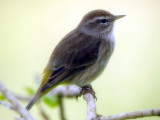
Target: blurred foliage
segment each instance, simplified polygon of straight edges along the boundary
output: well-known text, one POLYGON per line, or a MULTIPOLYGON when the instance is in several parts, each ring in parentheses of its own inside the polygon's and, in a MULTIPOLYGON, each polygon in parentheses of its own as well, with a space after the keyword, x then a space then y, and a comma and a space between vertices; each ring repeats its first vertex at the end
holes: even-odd
MULTIPOLYGON (((52 107, 52 108, 57 106, 58 104, 59 106, 59 96, 57 95, 45 95, 42 100, 47 106, 52 107)), ((25 86, 25 90, 29 95, 33 96, 35 92, 33 88, 27 86, 26 88, 25 86)), ((1 96, 0 95, 0 97, 1 97, 1 96)), ((3 97, 3 96, 2 95, 2 97, 3 97)))
POLYGON ((54 95, 50 96, 51 95, 47 95, 43 97, 43 101, 47 106, 52 107, 52 108, 57 106, 58 104, 59 106, 59 96, 58 95, 54 95))
POLYGON ((35 92, 33 88, 32 90, 32 88, 27 86, 26 88, 25 86, 25 91, 30 95, 34 95, 35 92))
POLYGON ((6 99, 5 96, 3 96, 0 92, 0 100, 4 101, 6 99))

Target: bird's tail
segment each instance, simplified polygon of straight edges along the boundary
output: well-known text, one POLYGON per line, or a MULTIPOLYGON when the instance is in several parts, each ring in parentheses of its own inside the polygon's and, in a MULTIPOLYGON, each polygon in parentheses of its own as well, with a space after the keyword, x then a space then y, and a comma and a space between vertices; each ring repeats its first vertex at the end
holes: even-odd
POLYGON ((33 97, 29 103, 26 107, 27 110, 30 110, 35 103, 39 100, 42 95, 42 93, 38 91, 37 92, 34 97, 33 97))
POLYGON ((45 72, 43 76, 42 81, 39 88, 35 94, 34 96, 26 107, 27 110, 30 110, 35 103, 44 95, 50 91, 47 89, 42 90, 44 89, 42 88, 46 88, 45 85, 47 84, 48 80, 50 77, 52 73, 51 71, 47 71, 47 69, 45 69, 45 72))

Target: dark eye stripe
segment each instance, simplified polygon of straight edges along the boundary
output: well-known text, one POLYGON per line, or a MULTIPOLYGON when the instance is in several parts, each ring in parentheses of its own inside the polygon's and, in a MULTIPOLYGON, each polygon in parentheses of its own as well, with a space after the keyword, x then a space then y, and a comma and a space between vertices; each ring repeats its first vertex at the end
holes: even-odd
POLYGON ((101 23, 106 23, 110 21, 107 19, 99 19, 98 22, 101 23))

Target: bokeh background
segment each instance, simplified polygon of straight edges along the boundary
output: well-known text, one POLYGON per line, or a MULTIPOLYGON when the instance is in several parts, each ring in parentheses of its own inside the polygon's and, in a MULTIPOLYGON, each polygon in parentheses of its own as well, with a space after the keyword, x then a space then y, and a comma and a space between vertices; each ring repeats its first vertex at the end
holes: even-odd
MULTIPOLYGON (((34 0, 0 0, 0 78, 4 83, 12 92, 23 95, 27 95, 24 89, 27 85, 36 89, 35 76, 42 74, 43 69, 47 63, 48 59, 54 48, 61 39, 79 23, 83 15, 92 10, 97 9, 104 9, 116 14, 123 14, 127 15, 126 17, 117 21, 115 25, 116 48, 107 68, 101 76, 92 84, 97 96, 97 112, 102 115, 108 115, 125 112, 154 108, 160 108, 160 13, 160 0, 91 0, 34 0)), ((65 113, 67 117, 67 120, 86 120, 86 102, 81 97, 77 102, 74 98, 72 99, 65 98, 64 102, 65 106, 65 113)), ((12 120, 17 114, 8 110, 2 106, 0 106, 0 120, 12 120)), ((52 109, 43 104, 44 108, 53 120, 59 120, 59 107, 52 109)), ((37 119, 41 120, 41 118, 36 107, 32 108, 31 112, 37 119)), ((150 118, 144 118, 138 120, 158 120, 157 116, 150 118)), ((28 103, 24 103, 25 106, 28 103)))

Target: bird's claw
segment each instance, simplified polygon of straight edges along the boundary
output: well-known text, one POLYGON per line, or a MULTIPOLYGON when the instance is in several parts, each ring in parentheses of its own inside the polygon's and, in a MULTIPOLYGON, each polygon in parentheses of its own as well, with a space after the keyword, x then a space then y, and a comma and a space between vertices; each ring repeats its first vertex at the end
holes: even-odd
POLYGON ((85 85, 87 86, 83 86, 81 91, 79 95, 76 96, 77 101, 79 96, 80 97, 85 94, 87 93, 91 93, 96 101, 97 101, 97 98, 93 89, 91 85, 85 85))

